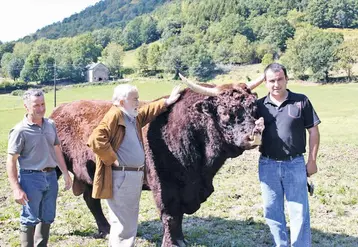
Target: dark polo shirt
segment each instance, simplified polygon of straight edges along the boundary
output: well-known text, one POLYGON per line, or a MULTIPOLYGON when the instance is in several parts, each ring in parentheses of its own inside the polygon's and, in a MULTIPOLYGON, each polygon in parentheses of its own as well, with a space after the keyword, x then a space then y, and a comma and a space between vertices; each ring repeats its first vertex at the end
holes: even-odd
POLYGON ((306 141, 306 129, 312 128, 321 122, 316 113, 310 101, 305 95, 294 93, 289 90, 287 98, 279 107, 272 101, 268 95, 258 100, 258 117, 263 117, 265 126, 262 138, 262 144, 260 147, 260 151, 263 155, 274 159, 283 160, 287 159, 290 156, 296 156, 305 153, 306 141))

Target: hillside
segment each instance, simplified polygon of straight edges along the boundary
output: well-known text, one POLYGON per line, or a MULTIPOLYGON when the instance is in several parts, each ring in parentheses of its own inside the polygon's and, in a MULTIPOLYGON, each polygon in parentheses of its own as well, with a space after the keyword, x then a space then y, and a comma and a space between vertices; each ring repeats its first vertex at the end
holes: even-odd
POLYGON ((24 37, 25 41, 36 40, 41 38, 56 39, 63 37, 71 37, 86 32, 106 28, 115 28, 119 27, 123 28, 128 22, 136 17, 146 13, 149 13, 168 0, 103 0, 87 8, 79 13, 72 15, 61 22, 57 22, 40 29, 36 31, 33 35, 24 37))
POLYGON ((104 0, 78 14, 71 16, 60 23, 56 23, 40 30, 31 37, 26 38, 21 42, 0 44, 1 74, 6 78, 27 82, 32 81, 43 83, 53 81, 56 65, 56 77, 75 82, 84 81, 85 68, 89 63, 100 61, 107 65, 115 78, 128 73, 123 71, 123 66, 128 67, 143 75, 154 75, 160 73, 165 73, 177 76, 179 71, 187 75, 200 79, 209 80, 221 73, 227 73, 226 68, 260 63, 264 65, 276 61, 283 63, 293 73, 295 78, 302 80, 323 81, 328 82, 333 71, 342 70, 349 81, 355 76, 352 72, 353 65, 358 61, 358 43, 353 30, 349 39, 342 36, 349 32, 341 30, 354 29, 358 23, 358 0, 312 0, 308 1, 278 0, 160 0, 104 0), (132 54, 131 62, 123 61, 123 51, 133 50, 139 47, 138 52, 132 54))

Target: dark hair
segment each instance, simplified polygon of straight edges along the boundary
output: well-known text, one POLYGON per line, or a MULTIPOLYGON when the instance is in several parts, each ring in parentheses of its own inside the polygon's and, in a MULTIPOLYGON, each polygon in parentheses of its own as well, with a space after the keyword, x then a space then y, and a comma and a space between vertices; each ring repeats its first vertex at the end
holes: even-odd
POLYGON ((278 63, 273 63, 269 64, 266 68, 265 67, 264 74, 266 78, 266 74, 268 70, 272 70, 274 72, 280 72, 281 70, 283 71, 286 78, 288 77, 287 74, 287 69, 282 65, 278 63))

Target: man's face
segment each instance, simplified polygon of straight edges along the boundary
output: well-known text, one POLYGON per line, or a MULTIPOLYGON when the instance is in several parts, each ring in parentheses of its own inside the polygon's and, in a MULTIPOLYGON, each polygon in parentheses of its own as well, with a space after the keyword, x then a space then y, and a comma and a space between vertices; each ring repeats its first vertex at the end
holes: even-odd
POLYGON ((46 110, 44 96, 30 96, 29 100, 24 105, 27 111, 28 115, 32 116, 35 119, 41 119, 44 117, 46 110))
POLYGON ((138 92, 130 92, 125 100, 123 100, 123 104, 122 105, 124 108, 131 116, 136 117, 138 114, 139 101, 139 97, 138 92))
POLYGON ((271 95, 276 96, 283 96, 286 94, 287 86, 287 79, 282 69, 278 72, 275 72, 269 69, 269 70, 266 71, 266 76, 265 74, 266 80, 266 86, 271 95))

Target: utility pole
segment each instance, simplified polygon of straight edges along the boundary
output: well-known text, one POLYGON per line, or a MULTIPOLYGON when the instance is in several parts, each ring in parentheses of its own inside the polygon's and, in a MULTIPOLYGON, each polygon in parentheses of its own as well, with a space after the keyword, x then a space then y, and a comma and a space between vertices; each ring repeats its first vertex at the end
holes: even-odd
POLYGON ((54 66, 54 107, 56 107, 56 61, 55 59, 54 66))

